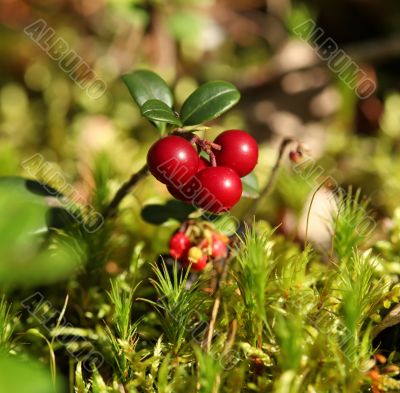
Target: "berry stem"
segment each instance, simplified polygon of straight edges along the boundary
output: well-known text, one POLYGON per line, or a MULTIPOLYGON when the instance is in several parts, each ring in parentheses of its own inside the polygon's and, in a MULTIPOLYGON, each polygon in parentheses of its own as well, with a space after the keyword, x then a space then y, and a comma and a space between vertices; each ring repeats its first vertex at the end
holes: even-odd
POLYGON ((278 155, 275 163, 272 169, 267 183, 261 191, 259 196, 247 211, 245 215, 243 216, 242 221, 244 222, 248 220, 253 220, 253 216, 254 216, 261 202, 265 196, 269 194, 273 187, 275 179, 281 164, 284 153, 286 148, 290 143, 295 142, 295 140, 291 138, 284 138, 280 144, 278 155))
POLYGON ((215 143, 201 138, 196 135, 192 135, 190 140, 189 140, 191 144, 194 144, 200 147, 200 149, 204 151, 210 156, 210 160, 213 167, 217 167, 215 156, 213 152, 212 153, 212 149, 217 150, 221 150, 221 146, 215 143))
POLYGON ((193 134, 193 135, 189 142, 192 144, 197 144, 195 145, 199 144, 200 138, 198 136, 193 134))
POLYGON ((128 181, 122 184, 122 185, 118 190, 108 206, 107 206, 103 212, 103 218, 106 219, 115 215, 119 205, 124 198, 139 181, 146 176, 148 172, 148 167, 146 163, 138 172, 134 173, 128 181))
POLYGON ((219 151, 220 150, 222 149, 221 146, 213 142, 208 142, 207 140, 207 142, 211 147, 212 148, 219 151))
POLYGON ((210 149, 207 153, 209 154, 210 158, 210 160, 212 167, 216 167, 217 165, 215 155, 210 149))

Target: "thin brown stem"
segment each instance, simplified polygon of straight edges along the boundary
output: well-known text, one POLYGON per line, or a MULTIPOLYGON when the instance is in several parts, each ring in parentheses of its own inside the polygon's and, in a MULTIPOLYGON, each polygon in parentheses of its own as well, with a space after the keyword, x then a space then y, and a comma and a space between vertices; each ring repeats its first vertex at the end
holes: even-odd
POLYGON ((190 144, 197 144, 200 139, 198 136, 193 134, 193 135, 190 140, 190 144))
POLYGON ((209 152, 210 160, 212 167, 216 167, 217 166, 215 154, 211 151, 209 152))
POLYGON ((304 243, 304 247, 306 247, 308 240, 308 236, 309 222, 310 218, 311 210, 315 197, 318 192, 325 184, 327 179, 325 179, 317 188, 312 195, 312 196, 309 207, 308 208, 306 221, 305 236, 304 243))
POLYGON ((215 291, 216 295, 211 315, 210 323, 208 328, 206 342, 205 341, 207 351, 210 351, 211 347, 211 343, 214 332, 215 325, 219 310, 221 302, 221 292, 220 290, 222 281, 225 281, 228 271, 229 266, 232 256, 231 256, 224 261, 224 262, 222 271, 217 281, 216 289, 215 291))
POLYGON ((291 138, 286 138, 282 140, 280 145, 278 155, 275 163, 271 171, 271 173, 267 183, 262 190, 258 198, 250 207, 246 213, 243 217, 243 222, 252 218, 256 212, 261 202, 265 196, 269 194, 273 187, 275 179, 281 164, 284 152, 285 152, 286 147, 291 143, 296 141, 291 138))
POLYGON ((138 182, 147 175, 148 171, 148 167, 146 163, 138 172, 137 172, 132 175, 130 179, 121 186, 110 203, 105 209, 103 213, 103 218, 106 219, 110 217, 114 216, 121 202, 125 197, 138 182))
POLYGON ((235 318, 233 321, 232 319, 230 333, 225 344, 223 352, 223 355, 228 354, 231 349, 235 341, 237 329, 237 321, 235 318))

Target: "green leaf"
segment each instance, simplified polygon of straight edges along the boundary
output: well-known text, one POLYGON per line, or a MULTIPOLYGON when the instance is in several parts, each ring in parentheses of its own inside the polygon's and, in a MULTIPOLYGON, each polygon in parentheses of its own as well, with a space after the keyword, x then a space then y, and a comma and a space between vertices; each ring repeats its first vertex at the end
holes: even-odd
POLYGON ((242 181, 242 188, 243 186, 242 196, 247 198, 256 199, 259 197, 259 186, 258 181, 254 173, 252 172, 246 176, 241 179, 242 181))
POLYGON ((152 99, 143 104, 141 108, 141 112, 143 116, 150 120, 163 122, 180 126, 183 123, 177 118, 172 110, 168 105, 161 101, 156 99, 152 99))
POLYGON ((215 217, 212 221, 213 224, 216 230, 223 233, 228 236, 230 236, 234 235, 237 231, 240 225, 240 223, 237 218, 233 216, 234 215, 227 213, 229 214, 223 214, 215 217))
POLYGON ((171 108, 173 104, 173 96, 166 82, 159 76, 152 71, 144 70, 139 70, 129 74, 123 75, 122 78, 129 90, 133 98, 139 107, 141 108, 147 101, 156 99, 161 101, 171 108))
MULTIPOLYGON (((54 204, 56 200, 55 196, 61 196, 58 192, 35 181, 21 178, 0 178, 0 285, 6 285, 11 287, 35 285, 49 283, 65 279, 68 275, 73 273, 82 261, 79 255, 81 245, 78 239, 66 237, 61 239, 51 235, 47 231, 49 223, 48 218, 53 219, 54 207, 48 206, 48 200, 52 195, 54 204)), ((67 217, 68 212, 60 207, 58 212, 63 211, 67 217)))
POLYGON ((156 225, 160 225, 166 222, 171 219, 177 220, 179 222, 186 220, 191 213, 196 209, 192 205, 184 203, 180 201, 174 200, 170 200, 163 204, 153 204, 145 205, 142 210, 141 215, 144 220, 149 223, 156 225))
POLYGON ((47 393, 66 392, 63 388, 64 382, 58 376, 56 388, 53 386, 50 373, 47 368, 37 361, 29 360, 21 357, 13 356, 8 356, 3 353, 0 357, 0 367, 1 371, 0 376, 0 392, 13 392, 36 393, 47 393))
POLYGON ((240 98, 240 93, 233 84, 223 81, 212 81, 204 84, 196 90, 187 98, 182 107, 181 114, 181 119, 184 125, 193 125, 202 123, 213 119, 221 115, 237 103, 240 98))
POLYGON ((46 184, 30 179, 15 176, 11 177, 0 177, 0 198, 4 196, 8 196, 15 202, 19 201, 24 203, 24 208, 28 205, 41 206, 45 207, 42 212, 42 220, 38 220, 36 231, 44 231, 48 228, 62 228, 72 223, 74 219, 72 215, 72 210, 78 215, 78 207, 71 201, 66 201, 64 196, 61 192, 46 184), (71 208, 71 212, 63 207, 67 205, 71 208))

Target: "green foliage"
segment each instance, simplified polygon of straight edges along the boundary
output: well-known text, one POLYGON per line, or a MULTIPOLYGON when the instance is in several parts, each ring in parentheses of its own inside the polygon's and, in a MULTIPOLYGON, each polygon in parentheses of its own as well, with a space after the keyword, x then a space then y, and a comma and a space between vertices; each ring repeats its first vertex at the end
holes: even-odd
MULTIPOLYGON (((163 79, 153 72, 146 70, 139 70, 123 76, 123 79, 129 90, 134 100, 139 107, 143 116, 154 123, 163 135, 167 125, 181 126, 196 126, 219 117, 237 103, 240 98, 240 94, 236 87, 229 82, 221 81, 213 81, 205 83, 197 89, 187 98, 183 104, 179 119, 172 109, 173 103, 173 99, 171 91, 163 79)), ((193 129, 190 127, 187 129, 194 132, 198 126, 193 129)))
POLYGON ((246 320, 247 326, 248 338, 254 345, 255 339, 260 342, 263 326, 267 325, 266 308, 266 291, 267 285, 273 271, 275 264, 272 254, 272 243, 270 239, 271 233, 266 232, 259 235, 254 227, 250 228, 247 227, 245 235, 240 247, 237 258, 239 267, 237 273, 235 274, 237 283, 246 309, 247 316, 246 320))
POLYGON ((4 294, 0 301, 0 352, 6 352, 10 349, 11 343, 11 338, 15 329, 14 320, 16 316, 12 313, 11 306, 6 300, 4 294))
POLYGON ((238 102, 240 98, 240 94, 236 87, 230 83, 222 81, 212 81, 206 83, 201 86, 190 95, 183 104, 181 111, 181 118, 184 125, 194 125, 209 121, 219 116, 228 110, 238 102))
POLYGON ((350 258, 355 247, 358 247, 374 228, 375 224, 373 220, 368 216, 367 212, 368 200, 362 200, 361 194, 361 190, 357 190, 354 194, 351 188, 346 192, 340 188, 339 192, 337 205, 338 207, 333 219, 334 228, 333 247, 335 252, 337 253, 339 260, 347 259, 350 258))
POLYGON ((159 298, 156 302, 150 301, 156 309, 160 317, 160 321, 163 331, 167 338, 173 345, 174 351, 177 352, 186 339, 193 333, 200 322, 197 316, 200 315, 203 305, 205 299, 199 290, 200 282, 191 283, 191 287, 187 289, 189 270, 178 272, 178 265, 174 262, 172 276, 171 278, 164 262, 160 266, 154 265, 153 270, 158 280, 150 279, 156 291, 159 298))
POLYGON ((137 70, 137 71, 127 74, 122 77, 137 105, 142 108, 145 103, 150 100, 158 100, 166 104, 170 109, 173 104, 173 96, 168 86, 164 80, 154 72, 147 70, 137 70))
POLYGON ((306 349, 305 351, 306 346, 304 342, 305 332, 305 325, 300 314, 292 313, 290 318, 285 317, 287 316, 278 315, 275 329, 277 340, 280 350, 280 354, 279 359, 280 365, 284 371, 289 370, 297 371, 299 369, 302 356, 307 356, 306 349))
POLYGON ((258 180, 254 173, 255 172, 253 172, 242 178, 241 179, 243 188, 242 197, 257 199, 259 196, 259 185, 258 180))
MULTIPOLYGON (((328 377, 333 391, 355 393, 369 386, 369 381, 365 374, 373 357, 372 331, 376 324, 374 316, 382 312, 389 298, 396 300, 395 280, 378 268, 382 262, 370 251, 362 253, 360 241, 354 248, 350 257, 328 265, 321 262, 321 256, 309 245, 303 250, 275 233, 264 223, 258 222, 246 228, 243 238, 239 240, 230 264, 230 273, 222 284, 220 303, 209 351, 205 347, 214 301, 205 291, 214 278, 207 270, 200 281, 187 271, 179 271, 176 262, 171 267, 164 262, 150 267, 142 258, 143 247, 138 245, 130 250, 129 263, 124 270, 115 273, 108 293, 98 288, 99 278, 89 288, 77 288, 75 279, 71 280, 71 293, 63 303, 52 328, 48 330, 39 322, 48 319, 49 306, 43 303, 37 313, 38 319, 30 321, 25 330, 25 339, 32 343, 30 351, 38 354, 49 364, 54 380, 61 382, 55 371, 63 362, 62 352, 71 360, 71 382, 76 392, 118 392, 122 385, 127 392, 189 392, 200 391, 206 393, 252 391, 293 392, 324 391, 328 377), (106 359, 101 365, 90 364, 84 356, 91 348, 95 348, 106 359), (86 304, 84 317, 76 313, 75 308, 83 300, 86 304), (64 319, 74 321, 74 326, 64 326, 64 319), (73 341, 62 338, 73 336, 73 341)), ((22 348, 9 329, 16 319, 3 299, 0 308, 0 318, 6 350, 21 352, 22 348)), ((391 376, 386 376, 387 384, 395 384, 391 376)))
MULTIPOLYGON (((351 257, 346 264, 342 264, 338 272, 338 289, 341 293, 342 301, 342 305, 340 312, 343 319, 345 340, 344 341, 345 351, 349 359, 355 365, 359 364, 360 359, 354 356, 360 347, 364 350, 360 353, 364 357, 369 354, 363 351, 371 351, 371 348, 362 348, 362 331, 363 326, 368 317, 374 314, 378 307, 383 301, 385 293, 388 289, 382 279, 376 279, 377 261, 368 253, 361 255, 354 251, 351 257)), ((370 334, 368 328, 367 331, 363 334, 370 334)))
POLYGON ((222 370, 222 365, 218 358, 218 355, 205 353, 200 348, 195 348, 195 352, 199 368, 198 372, 199 374, 198 378, 199 382, 199 392, 204 393, 216 393, 220 391, 221 378, 220 374, 222 370))
POLYGON ((70 244, 78 245, 78 240, 65 238, 61 240, 55 237, 45 237, 47 229, 46 218, 49 207, 45 205, 45 199, 39 195, 34 195, 27 199, 25 193, 16 188, 0 194, 0 231, 2 235, 0 239, 0 283, 13 288, 17 285, 30 286, 41 283, 49 283, 59 280, 72 273, 83 263, 81 257, 70 244))
POLYGON ((50 376, 47 370, 42 366, 31 360, 27 360, 16 356, 5 356, 4 354, 0 354, 0 365, 1 369, 0 378, 0 391, 5 392, 43 393, 60 393, 65 391, 60 383, 55 386, 52 384, 50 376))
POLYGON ((177 118, 172 110, 168 105, 163 102, 159 100, 152 99, 145 102, 141 107, 141 114, 150 120, 163 122, 179 126, 182 125, 181 121, 177 118))
POLYGON ((170 220, 181 222, 188 218, 189 215, 194 212, 195 208, 191 205, 177 200, 170 200, 163 204, 149 204, 144 206, 141 212, 142 218, 149 223, 153 224, 158 225, 162 224, 170 220))
MULTIPOLYGON (((133 298, 136 288, 130 288, 125 286, 123 281, 112 281, 109 297, 114 309, 112 320, 112 329, 106 325, 106 333, 112 348, 114 360, 121 380, 125 382, 131 378, 133 371, 128 364, 130 361, 130 354, 133 352, 136 345, 137 323, 132 323, 131 313, 133 302, 133 298)), ((96 369, 97 386, 102 380, 96 369)))

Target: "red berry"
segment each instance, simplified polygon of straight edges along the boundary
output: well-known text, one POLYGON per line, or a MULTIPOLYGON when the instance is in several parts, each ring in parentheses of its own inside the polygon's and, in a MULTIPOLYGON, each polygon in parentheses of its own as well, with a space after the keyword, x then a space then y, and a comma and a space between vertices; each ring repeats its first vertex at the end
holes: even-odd
MULTIPOLYGON (((187 203, 191 203, 194 195, 200 190, 201 186, 197 179, 193 177, 178 188, 172 185, 167 185, 167 189, 172 196, 177 199, 187 203)), ((198 173, 203 169, 210 167, 210 162, 201 156, 199 159, 198 173)))
POLYGON ((182 232, 176 232, 172 237, 169 244, 170 251, 170 255, 175 259, 178 259, 182 257, 189 248, 191 243, 189 237, 188 239, 187 235, 182 232))
POLYGON ((170 194, 175 198, 179 200, 184 202, 189 203, 191 202, 191 199, 187 197, 182 193, 181 189, 179 189, 171 185, 167 185, 167 188, 170 194))
POLYGON ((231 168, 237 172, 240 177, 246 176, 248 174, 253 170, 257 163, 258 159, 258 148, 256 140, 252 136, 245 132, 240 130, 228 130, 221 133, 213 142, 221 146, 221 150, 214 150, 217 163, 220 166, 225 166, 231 168))
POLYGON ((199 161, 198 172, 202 170, 203 169, 207 168, 211 166, 209 161, 207 161, 204 157, 200 157, 199 161))
POLYGON ((302 153, 296 150, 292 150, 294 151, 290 151, 289 156, 290 160, 294 163, 299 163, 301 161, 302 157, 302 153))
POLYGON ((235 171, 230 168, 220 166, 222 167, 211 167, 204 169, 196 174, 196 178, 199 180, 201 187, 194 199, 196 205, 206 210, 216 213, 228 210, 234 206, 240 199, 242 194, 242 185, 241 180, 235 171))
POLYGON ((195 246, 190 248, 187 253, 184 257, 182 262, 186 265, 192 264, 191 265, 191 270, 195 271, 199 271, 204 269, 207 263, 208 258, 207 255, 203 254, 202 250, 199 248, 195 246))
POLYGON ((184 183, 188 180, 197 172, 199 163, 199 158, 195 149, 188 141, 181 137, 177 136, 168 136, 159 140, 152 145, 147 156, 147 162, 150 172, 160 181, 165 184, 171 184, 177 187, 184 183))
POLYGON ((192 263, 191 268, 192 271, 199 271, 203 270, 206 266, 208 258, 207 255, 204 255, 203 257, 199 259, 196 263, 192 263))
POLYGON ((217 259, 224 258, 228 257, 227 256, 227 248, 226 244, 215 236, 213 236, 212 239, 212 256, 217 259))

